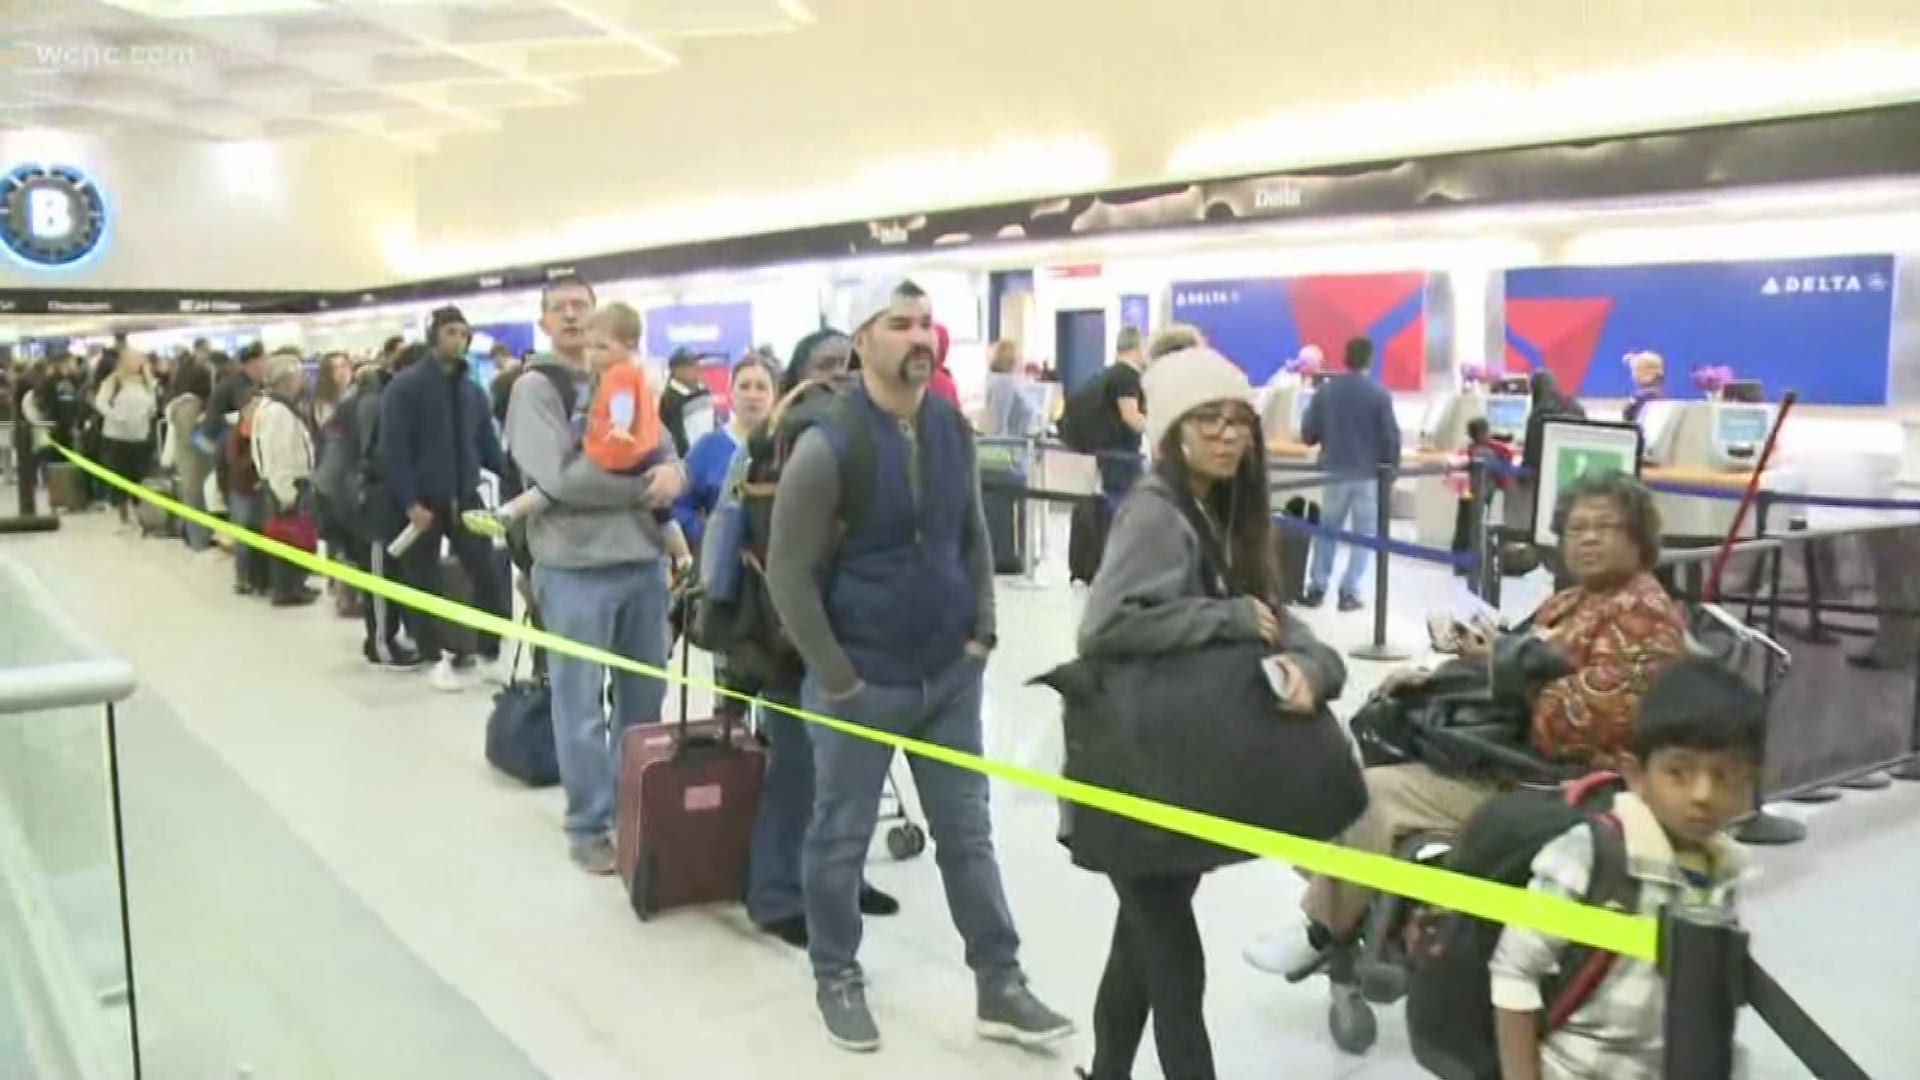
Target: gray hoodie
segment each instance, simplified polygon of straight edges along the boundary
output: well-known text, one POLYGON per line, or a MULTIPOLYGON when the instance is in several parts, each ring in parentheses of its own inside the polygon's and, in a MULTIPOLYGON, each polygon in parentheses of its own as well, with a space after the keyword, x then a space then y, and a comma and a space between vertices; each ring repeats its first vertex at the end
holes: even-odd
MULTIPOLYGON (((645 475, 620 475, 602 470, 578 450, 571 403, 563 403, 551 379, 531 376, 531 368, 512 385, 504 436, 509 453, 526 482, 544 492, 554 503, 528 520, 528 541, 535 564, 555 569, 587 569, 658 560, 664 549, 662 526, 645 503, 649 483, 645 475)), ((677 461, 671 440, 663 439, 660 446, 667 462, 677 461)), ((574 383, 584 389, 590 380, 575 372, 574 383)), ((558 363, 553 357, 542 357, 533 366, 558 363)))
MULTIPOLYGON (((1077 638, 1081 656, 1164 654, 1215 642, 1260 642, 1258 613, 1251 599, 1210 597, 1202 583, 1200 540, 1175 500, 1185 498, 1157 474, 1142 481, 1120 507, 1089 594, 1077 638)), ((1279 604, 1270 602, 1280 619, 1282 644, 1278 652, 1296 662, 1323 702, 1337 698, 1345 686, 1346 670, 1338 652, 1319 642, 1305 622, 1279 604)))

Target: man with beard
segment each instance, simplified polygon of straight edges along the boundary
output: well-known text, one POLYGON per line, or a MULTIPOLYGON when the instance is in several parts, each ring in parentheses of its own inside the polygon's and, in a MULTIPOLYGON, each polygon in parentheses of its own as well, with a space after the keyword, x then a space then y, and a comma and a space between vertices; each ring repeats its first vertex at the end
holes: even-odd
MULTIPOLYGON (((767 585, 782 625, 806 664, 802 707, 887 731, 977 754, 982 751, 982 681, 987 655, 995 644, 992 560, 976 472, 972 428, 957 408, 927 392, 937 359, 931 303, 918 285, 905 281, 873 292, 855 311, 854 349, 861 375, 845 402, 801 436, 783 469, 773 507, 767 585), (870 443, 871 485, 856 522, 843 518, 842 460, 853 437, 870 443)), ((893 747, 821 727, 813 731, 817 794, 802 861, 809 945, 821 1014, 830 1042, 852 1051, 877 1051, 880 1041, 857 958, 862 932, 858 893, 893 747)), ((917 758, 910 761, 936 846, 951 913, 977 980, 979 1035, 1028 1047, 1070 1036, 1074 1026, 1032 995, 1018 960, 1019 939, 1008 908, 992 842, 987 778, 980 774, 917 758)))

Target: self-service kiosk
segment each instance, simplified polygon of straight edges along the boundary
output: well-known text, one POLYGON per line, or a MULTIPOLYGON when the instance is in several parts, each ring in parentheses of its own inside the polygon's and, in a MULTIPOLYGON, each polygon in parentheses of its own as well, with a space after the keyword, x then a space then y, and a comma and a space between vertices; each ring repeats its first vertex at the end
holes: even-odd
MULTIPOLYGON (((1468 386, 1458 391, 1444 392, 1429 398, 1423 411, 1418 432, 1418 444, 1421 449, 1453 455, 1467 446, 1467 425, 1485 414, 1488 396, 1479 386, 1468 386)), ((1459 499, 1453 487, 1434 478, 1427 478, 1412 486, 1418 543, 1444 547, 1451 543, 1459 499)))
POLYGON ((1501 378, 1493 383, 1486 398, 1484 412, 1493 438, 1518 445, 1523 441, 1530 413, 1532 397, 1529 380, 1523 376, 1501 378))
POLYGON ((1316 390, 1334 376, 1330 373, 1315 372, 1281 380, 1269 386, 1264 392, 1264 399, 1259 406, 1262 419, 1263 434, 1270 441, 1301 442, 1301 432, 1306 411, 1316 390))
MULTIPOLYGON (((1730 383, 1717 399, 1702 401, 1661 401, 1652 403, 1640 414, 1649 466, 1676 470, 1682 480, 1709 479, 1713 473, 1744 474, 1756 465, 1776 414, 1776 406, 1764 401, 1763 389, 1757 381, 1730 383)), ((1655 499, 1668 535, 1694 538, 1723 536, 1732 526, 1737 504, 1731 501, 1659 495, 1655 499)))

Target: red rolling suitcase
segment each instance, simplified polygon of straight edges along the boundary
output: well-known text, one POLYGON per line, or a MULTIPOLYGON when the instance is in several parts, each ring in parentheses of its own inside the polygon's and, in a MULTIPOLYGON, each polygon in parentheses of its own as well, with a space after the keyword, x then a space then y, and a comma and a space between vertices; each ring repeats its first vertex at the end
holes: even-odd
MULTIPOLYGON (((745 893, 751 837, 764 779, 765 752, 743 727, 728 719, 688 720, 688 690, 682 682, 679 722, 636 725, 627 729, 620 741, 615 833, 617 867, 637 916, 644 922, 660 911, 682 906, 741 900, 745 893)), ((689 668, 683 652, 682 677, 689 668)))

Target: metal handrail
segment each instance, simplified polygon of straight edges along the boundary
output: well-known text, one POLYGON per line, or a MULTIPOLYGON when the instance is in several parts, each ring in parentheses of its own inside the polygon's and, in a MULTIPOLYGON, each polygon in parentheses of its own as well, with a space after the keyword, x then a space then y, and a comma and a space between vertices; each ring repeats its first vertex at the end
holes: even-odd
POLYGON ((110 653, 97 639, 80 628, 30 572, 16 561, 0 555, 0 593, 21 602, 9 604, 4 617, 10 620, 30 618, 56 644, 55 653, 66 658, 44 663, 0 668, 0 715, 79 706, 112 704, 130 697, 136 685, 132 664, 110 653))

